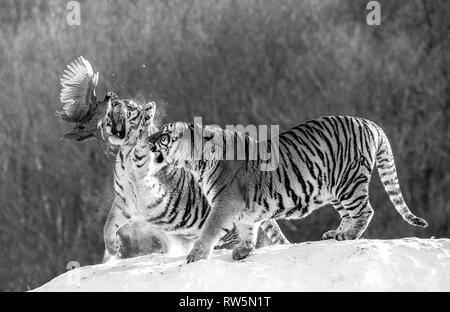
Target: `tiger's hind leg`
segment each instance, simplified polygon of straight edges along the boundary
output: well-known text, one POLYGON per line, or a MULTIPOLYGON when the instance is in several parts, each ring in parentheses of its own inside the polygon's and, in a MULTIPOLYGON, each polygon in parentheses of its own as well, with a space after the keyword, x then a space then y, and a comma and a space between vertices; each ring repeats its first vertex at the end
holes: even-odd
POLYGON ((346 230, 342 231, 338 231, 335 236, 335 240, 352 240, 360 238, 363 233, 366 229, 372 218, 374 212, 370 204, 368 195, 361 197, 356 197, 353 201, 350 199, 342 202, 343 207, 349 214, 352 220, 352 222, 346 230))
POLYGON ((360 238, 363 233, 366 229, 372 218, 374 212, 369 202, 369 187, 370 175, 362 173, 353 180, 354 181, 344 186, 342 190, 337 195, 337 197, 344 210, 348 214, 351 219, 349 226, 348 224, 349 220, 347 219, 341 223, 342 227, 338 228, 335 233, 329 233, 329 238, 333 238, 331 234, 334 234, 334 239, 339 240, 351 240, 360 238))
POLYGON ((339 201, 335 201, 331 203, 334 209, 338 212, 341 218, 341 220, 340 224, 336 230, 330 230, 326 232, 323 234, 322 239, 326 240, 331 239, 335 239, 337 233, 346 231, 350 226, 351 225, 353 220, 349 213, 347 212, 339 201))

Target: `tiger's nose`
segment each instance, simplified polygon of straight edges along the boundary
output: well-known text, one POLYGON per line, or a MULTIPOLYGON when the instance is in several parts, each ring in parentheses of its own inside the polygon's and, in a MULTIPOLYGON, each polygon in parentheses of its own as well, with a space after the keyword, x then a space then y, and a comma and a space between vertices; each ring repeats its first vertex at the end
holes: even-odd
POLYGON ((156 147, 155 144, 151 143, 153 142, 148 142, 149 148, 151 152, 155 152, 156 151, 156 147))

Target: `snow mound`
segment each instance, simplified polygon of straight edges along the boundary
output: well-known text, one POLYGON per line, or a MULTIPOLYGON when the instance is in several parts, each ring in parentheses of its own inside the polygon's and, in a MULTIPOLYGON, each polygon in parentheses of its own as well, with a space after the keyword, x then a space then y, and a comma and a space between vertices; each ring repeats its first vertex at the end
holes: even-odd
POLYGON ((212 258, 187 265, 184 257, 173 257, 157 254, 122 260, 112 260, 104 264, 83 267, 72 270, 56 278, 34 291, 450 291, 450 239, 429 239, 405 238, 404 239, 388 240, 322 241, 266 247, 255 251, 250 257, 241 261, 232 261, 230 251, 215 251, 212 258))

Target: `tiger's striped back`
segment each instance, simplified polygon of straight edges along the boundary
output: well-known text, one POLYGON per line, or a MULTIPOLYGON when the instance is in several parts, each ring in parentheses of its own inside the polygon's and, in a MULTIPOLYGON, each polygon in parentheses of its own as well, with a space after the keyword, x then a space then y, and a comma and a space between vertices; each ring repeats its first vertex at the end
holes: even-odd
POLYGON ((350 233, 344 231, 330 232, 323 237, 342 239, 346 238, 350 239, 359 237, 365 229, 373 214, 368 198, 369 192, 368 188, 373 168, 377 165, 381 179, 395 208, 407 222, 413 225, 426 226, 426 222, 422 219, 414 216, 407 207, 401 193, 391 148, 387 137, 381 128, 371 121, 359 118, 344 116, 332 116, 319 118, 293 128, 281 134, 279 139, 280 149, 280 163, 276 171, 261 173, 270 179, 269 187, 261 191, 256 190, 252 195, 256 203, 267 209, 269 205, 275 205, 277 209, 272 217, 304 217, 317 208, 328 203, 332 204, 340 214, 343 220, 340 229, 351 229, 350 233), (353 226, 356 220, 361 220, 361 226, 353 226), (348 237, 343 237, 340 232, 345 232, 348 237), (272 203, 268 203, 268 198, 272 198, 272 203))
POLYGON ((328 199, 338 211, 343 205, 347 213, 351 214, 353 219, 359 217, 364 210, 363 206, 368 203, 368 185, 374 165, 377 165, 381 179, 394 206, 404 219, 411 224, 425 226, 424 220, 413 216, 406 205, 401 193, 392 152, 388 139, 383 130, 373 122, 365 119, 346 116, 329 116, 310 121, 280 135, 280 153, 282 160, 278 174, 286 177, 284 184, 294 202, 298 206, 311 201, 319 206, 323 203, 318 194, 322 191, 328 195, 328 199), (295 174, 295 169, 291 171, 287 168, 294 168, 291 157, 298 158, 304 169, 301 177, 295 174), (303 192, 297 193, 288 187, 297 180, 302 186, 303 192))

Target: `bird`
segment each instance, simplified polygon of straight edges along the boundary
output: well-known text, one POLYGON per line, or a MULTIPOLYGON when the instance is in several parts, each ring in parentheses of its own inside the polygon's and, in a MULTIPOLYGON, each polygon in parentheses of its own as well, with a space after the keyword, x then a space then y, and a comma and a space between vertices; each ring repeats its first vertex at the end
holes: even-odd
POLYGON ((79 56, 67 66, 60 81, 62 88, 60 94, 60 100, 63 105, 63 110, 56 113, 60 119, 66 122, 75 123, 74 128, 68 133, 63 135, 63 139, 68 139, 80 141, 96 137, 101 143, 101 124, 105 115, 109 102, 119 98, 113 91, 107 91, 105 97, 102 102, 98 100, 95 90, 98 83, 99 74, 94 72, 90 63, 83 56, 79 56))

